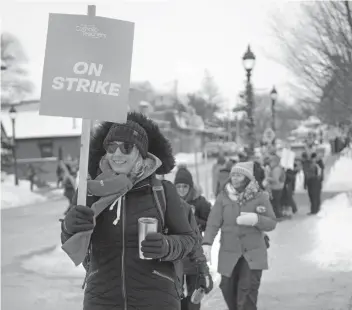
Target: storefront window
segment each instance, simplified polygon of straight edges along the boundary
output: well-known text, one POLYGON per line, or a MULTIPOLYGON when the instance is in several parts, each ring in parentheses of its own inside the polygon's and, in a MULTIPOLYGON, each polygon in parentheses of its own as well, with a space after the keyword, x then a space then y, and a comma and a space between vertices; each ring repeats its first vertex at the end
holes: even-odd
POLYGON ((53 157, 54 156, 53 151, 53 144, 52 140, 41 140, 43 141, 39 141, 38 144, 40 151, 42 159, 43 158, 49 157, 53 157))

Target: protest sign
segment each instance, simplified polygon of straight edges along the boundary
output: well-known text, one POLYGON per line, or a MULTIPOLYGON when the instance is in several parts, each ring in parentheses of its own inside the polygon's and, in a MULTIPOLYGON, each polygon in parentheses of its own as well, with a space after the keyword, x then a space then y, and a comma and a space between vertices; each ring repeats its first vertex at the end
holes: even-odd
POLYGON ((117 122, 125 122, 127 117, 134 30, 134 24, 130 22, 95 16, 56 14, 50 14, 49 19, 43 76, 40 111, 41 115, 61 116, 117 122))
POLYGON ((295 153, 289 149, 285 148, 282 150, 281 159, 281 163, 280 161, 281 166, 285 168, 285 169, 289 169, 293 170, 294 168, 295 157, 295 153))
POLYGON ((88 5, 88 16, 81 15, 49 14, 49 21, 42 84, 42 89, 40 107, 40 115, 83 118, 80 151, 78 195, 77 204, 86 205, 90 132, 94 120, 100 120, 116 122, 125 122, 127 117, 134 30, 134 23, 100 17, 96 17, 96 5, 88 5))

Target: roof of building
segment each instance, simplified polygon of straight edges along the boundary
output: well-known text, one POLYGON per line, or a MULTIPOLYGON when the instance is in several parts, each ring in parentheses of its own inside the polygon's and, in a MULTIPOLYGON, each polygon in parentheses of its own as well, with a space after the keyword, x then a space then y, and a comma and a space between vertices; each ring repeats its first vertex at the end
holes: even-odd
MULTIPOLYGON (((80 136, 81 132, 82 120, 65 117, 41 116, 38 111, 18 111, 16 118, 15 127, 16 139, 46 138, 53 137, 65 137, 80 136)), ((1 120, 8 137, 12 137, 12 123, 9 114, 2 110, 1 116, 1 120)))

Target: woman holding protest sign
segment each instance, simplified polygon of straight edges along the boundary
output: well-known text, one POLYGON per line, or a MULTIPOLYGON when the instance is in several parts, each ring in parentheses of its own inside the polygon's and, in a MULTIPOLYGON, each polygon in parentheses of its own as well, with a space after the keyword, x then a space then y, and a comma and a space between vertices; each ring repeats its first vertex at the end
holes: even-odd
POLYGON ((79 257, 76 262, 84 259, 83 263, 87 271, 84 310, 126 309, 165 310, 179 310, 182 291, 175 272, 174 261, 185 258, 194 246, 196 238, 181 205, 180 199, 172 182, 156 180, 155 174, 165 174, 171 171, 175 164, 170 143, 164 137, 155 123, 138 113, 130 113, 125 124, 105 122, 95 128, 91 137, 88 171, 91 178, 87 184, 88 191, 87 206, 74 206, 67 214, 62 224, 62 236, 63 248, 72 257, 79 257), (152 233, 147 233, 146 238, 141 238, 140 223, 147 218, 156 224, 152 233), (158 193, 166 199, 166 210, 161 209, 158 193), (90 236, 89 248, 79 247, 85 242, 81 236, 90 236))

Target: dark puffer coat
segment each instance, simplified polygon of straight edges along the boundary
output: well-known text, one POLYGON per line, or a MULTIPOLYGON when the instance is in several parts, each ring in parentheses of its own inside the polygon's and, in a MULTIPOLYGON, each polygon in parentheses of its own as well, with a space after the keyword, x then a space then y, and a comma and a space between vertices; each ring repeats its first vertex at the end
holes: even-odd
POLYGON ((194 213, 200 232, 204 232, 205 230, 209 214, 210 214, 211 207, 211 203, 206 200, 205 197, 201 196, 198 191, 194 188, 192 188, 190 194, 190 195, 186 200, 186 202, 195 208, 195 213, 194 213))
POLYGON ((209 274, 209 270, 206 259, 203 252, 201 244, 202 244, 202 236, 198 227, 198 224, 192 210, 192 207, 188 203, 184 202, 183 207, 189 222, 192 228, 196 233, 197 237, 197 241, 192 250, 186 258, 182 260, 182 264, 183 270, 179 277, 182 281, 183 274, 190 275, 195 275, 202 274, 207 275, 209 274))
MULTIPOLYGON (((154 200, 152 189, 152 175, 135 185, 122 199, 121 218, 117 225, 112 224, 116 216, 116 204, 112 210, 106 209, 98 216, 91 240, 90 260, 84 299, 84 310, 130 310, 134 309, 147 310, 180 310, 180 293, 177 283, 177 277, 173 261, 183 259, 192 249, 196 241, 196 237, 183 211, 179 197, 173 184, 167 181, 163 181, 167 204, 165 216, 165 223, 168 230, 170 249, 169 255, 161 260, 143 260, 139 258, 138 241, 138 217, 153 217, 159 219, 159 233, 162 229, 160 216, 154 200)), ((173 168, 174 162, 170 145, 152 122, 138 114, 130 114, 128 118, 136 121, 145 128, 149 137, 149 152, 155 155, 162 161, 162 166, 156 171, 162 174, 167 173, 173 168)), ((93 132, 90 148, 89 173, 92 178, 96 177, 100 159, 105 153, 102 147, 103 140, 112 123, 104 123, 93 132)), ((98 198, 91 196, 87 198, 87 206, 92 205, 98 198)), ((62 232, 62 242, 71 237, 62 232)))

